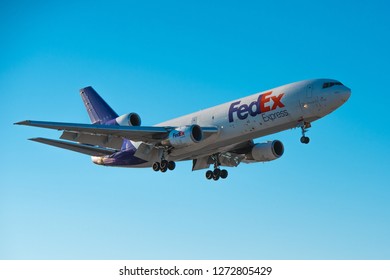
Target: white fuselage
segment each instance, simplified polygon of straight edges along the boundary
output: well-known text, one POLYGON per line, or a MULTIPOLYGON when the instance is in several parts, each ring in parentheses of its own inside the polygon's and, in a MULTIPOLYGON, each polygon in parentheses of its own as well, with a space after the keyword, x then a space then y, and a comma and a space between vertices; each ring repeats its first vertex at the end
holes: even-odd
MULTIPOLYGON (((182 148, 173 149, 169 155, 169 160, 177 161, 205 156, 229 150, 230 146, 260 137, 296 127, 305 122, 312 122, 330 113, 346 102, 350 95, 350 90, 339 82, 331 79, 314 79, 289 84, 258 93, 220 105, 164 122, 156 126, 162 126, 181 127, 196 124, 202 127, 208 127, 213 126, 219 128, 219 133, 190 146, 182 148), (327 83, 332 86, 323 86, 327 83)), ((140 143, 134 143, 136 147, 140 143)))

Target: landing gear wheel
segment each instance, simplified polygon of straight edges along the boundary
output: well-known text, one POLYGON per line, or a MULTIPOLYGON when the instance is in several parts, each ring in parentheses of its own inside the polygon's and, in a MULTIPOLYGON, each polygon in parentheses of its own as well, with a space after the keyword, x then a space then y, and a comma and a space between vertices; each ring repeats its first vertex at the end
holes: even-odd
POLYGON ((213 171, 209 170, 206 172, 206 178, 209 180, 213 178, 213 171))
POLYGON ((218 177, 219 179, 221 172, 222 171, 218 168, 217 168, 215 169, 214 169, 213 173, 214 177, 218 177))
POLYGON ((157 172, 158 171, 160 171, 160 163, 158 162, 154 162, 152 166, 153 170, 157 172))
POLYGON ((222 170, 221 170, 220 174, 220 178, 225 179, 228 177, 228 171, 224 169, 222 170))
POLYGON ((302 142, 300 143, 307 144, 310 142, 310 138, 305 136, 302 136, 300 140, 302 142))
POLYGON ((167 168, 172 171, 173 170, 175 169, 176 165, 174 161, 169 161, 167 165, 167 168))
POLYGON ((162 165, 160 171, 161 169, 161 172, 165 173, 167 171, 168 167, 166 166, 163 167, 162 165))
POLYGON ((221 170, 219 168, 215 168, 217 169, 214 169, 213 174, 213 180, 217 181, 220 177, 221 173, 221 170))
POLYGON ((167 169, 168 167, 168 161, 166 160, 162 160, 160 165, 161 171, 163 169, 167 169))

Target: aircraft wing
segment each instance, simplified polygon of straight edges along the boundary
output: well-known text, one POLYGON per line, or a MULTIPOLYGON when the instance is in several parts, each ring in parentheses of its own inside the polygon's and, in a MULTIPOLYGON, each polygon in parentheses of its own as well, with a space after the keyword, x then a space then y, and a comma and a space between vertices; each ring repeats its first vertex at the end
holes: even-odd
POLYGON ((110 155, 118 151, 111 149, 105 148, 87 145, 83 144, 73 143, 65 141, 49 139, 45 138, 32 138, 28 140, 37 142, 42 143, 61 148, 81 153, 92 156, 103 156, 110 155))
MULTIPOLYGON (((118 149, 118 143, 120 145, 122 141, 110 144, 108 143, 113 139, 124 138, 134 141, 140 141, 153 144, 160 142, 162 140, 167 138, 170 131, 176 128, 174 127, 140 126, 121 126, 111 125, 89 124, 55 122, 37 121, 25 120, 14 124, 39 127, 64 131, 63 135, 60 137, 63 139, 70 140, 93 145, 96 145, 118 149)), ((201 127, 205 137, 206 138, 213 134, 218 132, 218 127, 201 127)))

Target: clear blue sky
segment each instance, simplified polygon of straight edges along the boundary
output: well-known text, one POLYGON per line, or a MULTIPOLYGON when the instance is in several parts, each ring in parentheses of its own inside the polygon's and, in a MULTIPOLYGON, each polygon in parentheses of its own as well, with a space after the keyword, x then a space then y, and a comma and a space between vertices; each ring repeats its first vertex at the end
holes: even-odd
POLYGON ((388 1, 329 1, 121 1, 1 1, 0 6, 0 116, 2 149, 0 195, 0 259, 390 259, 390 187, 389 74, 390 26, 388 1), (61 133, 37 128, 14 126, 14 122, 29 119, 88 123, 89 119, 78 92, 81 87, 92 85, 119 114, 137 111, 146 126, 273 87, 307 78, 336 78, 352 89, 351 99, 337 111, 314 124, 309 133, 311 144, 301 145, 299 130, 287 131, 258 140, 279 139, 285 144, 285 154, 280 160, 264 164, 242 165, 230 171, 228 180, 213 182, 205 180, 203 171, 191 172, 191 162, 179 163, 175 172, 163 174, 146 169, 105 168, 93 165, 87 156, 28 141, 31 136, 57 138, 61 133))

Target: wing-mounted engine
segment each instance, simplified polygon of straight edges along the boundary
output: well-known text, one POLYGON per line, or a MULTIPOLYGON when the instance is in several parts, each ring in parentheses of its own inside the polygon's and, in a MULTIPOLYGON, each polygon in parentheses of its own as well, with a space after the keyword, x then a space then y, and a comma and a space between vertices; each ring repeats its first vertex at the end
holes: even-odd
POLYGON ((106 123, 106 124, 110 125, 129 126, 140 126, 141 124, 141 120, 140 116, 136 113, 129 113, 120 116, 106 123))
POLYGON ((271 161, 276 159, 282 156, 284 152, 284 147, 282 142, 278 140, 273 140, 275 141, 268 141, 264 143, 258 143, 253 146, 251 152, 246 154, 245 156, 245 160, 249 162, 262 162, 271 161))
POLYGON ((170 146, 178 148, 179 147, 184 147, 189 146, 193 144, 198 143, 203 140, 203 132, 200 126, 198 125, 193 125, 189 126, 185 126, 176 128, 170 131, 168 136, 165 140, 161 141, 161 144, 165 146, 170 146))

